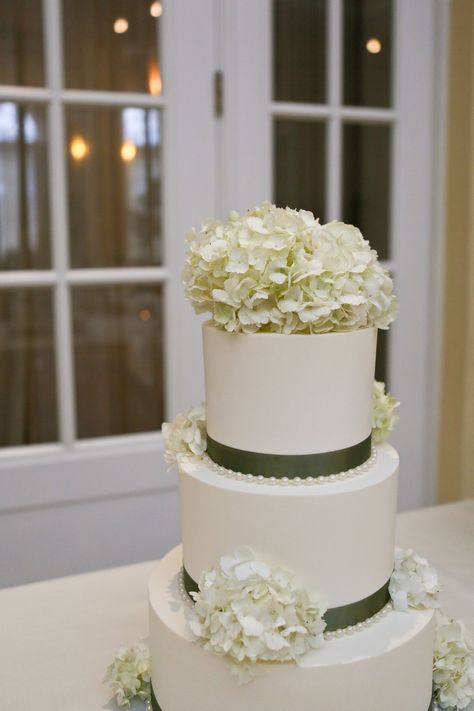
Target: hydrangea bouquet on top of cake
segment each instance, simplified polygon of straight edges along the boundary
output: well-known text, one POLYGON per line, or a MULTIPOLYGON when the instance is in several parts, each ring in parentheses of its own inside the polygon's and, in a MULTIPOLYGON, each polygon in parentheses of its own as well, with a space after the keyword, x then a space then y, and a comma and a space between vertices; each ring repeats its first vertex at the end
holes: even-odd
POLYGON ((192 230, 189 235, 184 280, 186 295, 197 313, 210 312, 215 325, 230 332, 319 333, 353 330, 370 326, 387 329, 397 314, 397 304, 390 275, 379 263, 377 255, 356 227, 338 221, 322 224, 311 212, 278 207, 267 202, 241 215, 233 210, 227 221, 211 220, 204 223, 199 231, 192 230))

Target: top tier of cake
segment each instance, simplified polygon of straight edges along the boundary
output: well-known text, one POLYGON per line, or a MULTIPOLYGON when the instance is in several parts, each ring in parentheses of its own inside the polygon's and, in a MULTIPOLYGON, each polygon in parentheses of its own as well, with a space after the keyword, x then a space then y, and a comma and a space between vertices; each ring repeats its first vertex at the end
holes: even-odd
POLYGON ((203 325, 207 426, 210 457, 214 443, 231 457, 234 451, 270 455, 313 455, 345 451, 360 452, 358 463, 365 460, 370 452, 370 436, 372 425, 372 403, 377 331, 374 327, 344 332, 287 335, 270 333, 243 334, 227 333, 208 322, 203 325))

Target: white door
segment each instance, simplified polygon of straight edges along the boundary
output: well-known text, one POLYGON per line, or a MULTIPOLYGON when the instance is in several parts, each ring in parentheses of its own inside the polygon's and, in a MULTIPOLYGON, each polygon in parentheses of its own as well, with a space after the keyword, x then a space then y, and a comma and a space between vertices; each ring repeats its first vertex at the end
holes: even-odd
POLYGON ((225 80, 225 104, 221 134, 221 210, 224 214, 231 208, 242 209, 268 198, 283 205, 310 209, 324 221, 339 219, 357 224, 393 274, 400 305, 400 316, 388 334, 380 331, 377 377, 386 381, 401 403, 400 420, 393 440, 401 454, 401 508, 425 505, 433 500, 435 471, 433 467, 436 393, 435 360, 439 323, 431 323, 430 305, 440 306, 430 296, 439 284, 434 282, 435 222, 439 214, 433 203, 435 86, 435 44, 446 30, 432 0, 262 0, 258 2, 223 0, 221 7, 222 35, 220 61, 225 80))
POLYGON ((214 10, 211 0, 196 3, 143 0, 32 0, 27 5, 9 0, 0 4, 0 535, 12 544, 0 562, 7 583, 119 562, 128 559, 157 556, 178 536, 176 481, 165 473, 160 422, 202 398, 199 324, 183 297, 180 279, 187 228, 216 211, 213 82, 214 60, 212 42, 214 10), (126 529, 148 509, 145 494, 156 507, 137 541, 150 540, 147 548, 132 551, 120 529, 106 534, 120 518, 118 503, 110 517, 104 501, 122 500, 126 529), (93 559, 87 536, 95 537, 105 553, 93 559))

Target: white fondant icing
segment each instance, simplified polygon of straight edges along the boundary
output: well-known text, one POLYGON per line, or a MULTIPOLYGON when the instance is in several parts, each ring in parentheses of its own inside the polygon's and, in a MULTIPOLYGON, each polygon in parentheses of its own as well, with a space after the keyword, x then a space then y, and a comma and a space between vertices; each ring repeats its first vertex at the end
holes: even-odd
POLYGON ((180 465, 180 480, 184 563, 189 574, 198 581, 202 571, 214 567, 221 557, 242 545, 250 545, 258 557, 273 565, 280 565, 293 573, 298 584, 321 593, 332 608, 365 598, 380 588, 389 578, 393 569, 395 516, 397 499, 398 455, 389 444, 378 446, 378 456, 373 468, 364 474, 341 482, 324 484, 314 487, 281 487, 227 479, 214 472, 202 462, 188 462, 180 465))
POLYGON ((150 607, 150 638, 152 661, 152 683, 163 711, 285 711, 296 708, 300 711, 406 711, 427 711, 431 697, 433 632, 433 611, 391 612, 378 623, 355 635, 333 639, 303 657, 299 665, 284 663, 262 663, 262 675, 247 685, 239 686, 222 659, 192 643, 185 628, 184 607, 177 585, 182 553, 178 546, 158 564, 152 576, 149 589, 150 607))
POLYGON ((376 328, 368 328, 355 331, 312 335, 287 335, 267 333, 251 334, 233 334, 217 329, 208 321, 203 326, 204 363, 205 369, 207 426, 209 435, 218 442, 241 450, 278 454, 309 454, 343 449, 363 441, 372 431, 372 399, 375 363, 376 328))

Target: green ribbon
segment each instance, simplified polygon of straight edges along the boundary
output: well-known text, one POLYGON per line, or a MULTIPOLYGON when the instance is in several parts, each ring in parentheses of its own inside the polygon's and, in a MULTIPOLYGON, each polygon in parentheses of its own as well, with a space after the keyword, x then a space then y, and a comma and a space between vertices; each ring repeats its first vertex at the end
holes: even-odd
MULTIPOLYGON (((326 631, 333 631, 357 624, 371 617, 381 610, 390 600, 389 588, 390 578, 379 590, 365 598, 349 604, 333 608, 328 609, 324 615, 324 619, 326 623, 326 631)), ((184 587, 192 600, 191 592, 198 592, 199 588, 197 584, 183 566, 183 577, 184 587)))
POLYGON ((151 706, 153 711, 162 711, 162 710, 157 700, 154 691, 152 683, 151 685, 151 706))
MULTIPOLYGON (((158 702, 154 693, 153 686, 151 686, 151 702, 152 710, 155 711, 163 711, 158 703, 158 702)), ((434 695, 433 698, 427 711, 435 711, 434 695)), ((238 688, 239 687, 236 687, 236 692, 238 688)))
POLYGON ((328 609, 324 615, 324 619, 327 625, 326 630, 331 631, 351 626, 363 621, 371 617, 384 608, 390 599, 389 588, 390 578, 378 591, 361 600, 338 607, 328 609))
POLYGON ((371 434, 364 440, 352 446, 343 449, 320 453, 299 455, 284 455, 261 453, 242 450, 227 446, 214 440, 207 433, 207 454, 214 462, 232 471, 268 477, 284 478, 328 476, 352 469, 362 464, 371 456, 371 434))

